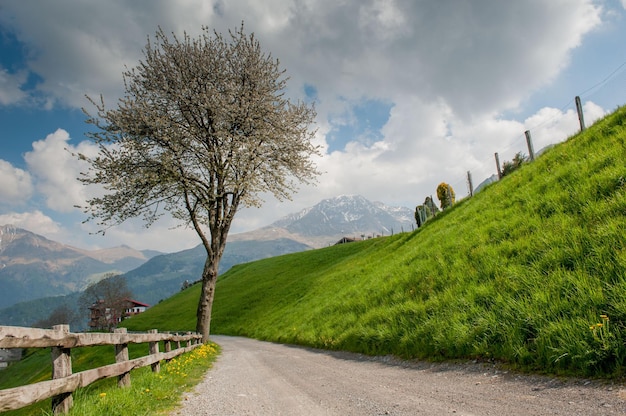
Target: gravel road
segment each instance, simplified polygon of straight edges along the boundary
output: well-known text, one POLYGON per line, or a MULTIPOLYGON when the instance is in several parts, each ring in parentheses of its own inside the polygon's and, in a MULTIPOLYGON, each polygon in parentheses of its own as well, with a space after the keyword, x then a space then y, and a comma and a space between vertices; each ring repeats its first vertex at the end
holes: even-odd
POLYGON ((264 342, 238 337, 213 336, 212 340, 222 346, 222 353, 204 380, 191 392, 186 394, 181 407, 173 411, 170 415, 253 415, 257 416, 272 415, 298 416, 303 415, 504 415, 508 416, 523 415, 626 415, 626 385, 576 379, 572 380, 514 374, 502 370, 493 364, 486 363, 439 364, 411 361, 403 361, 390 357, 372 357, 342 352, 332 352, 264 342))

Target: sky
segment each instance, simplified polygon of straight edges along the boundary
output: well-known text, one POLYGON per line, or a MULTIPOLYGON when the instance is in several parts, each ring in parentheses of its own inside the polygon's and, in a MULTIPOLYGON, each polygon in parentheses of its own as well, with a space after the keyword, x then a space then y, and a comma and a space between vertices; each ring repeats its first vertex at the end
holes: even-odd
POLYGON ((108 229, 104 236, 96 234, 98 228, 78 207, 97 191, 75 180, 85 168, 71 153, 95 154, 95 147, 84 134, 91 130, 81 109, 94 110, 85 96, 102 97, 112 107, 124 91, 122 72, 139 64, 144 46, 160 27, 169 34, 198 36, 204 26, 224 34, 244 23, 246 32, 254 32, 264 51, 277 58, 289 77, 286 94, 289 99, 314 101, 317 112, 315 142, 321 146, 322 156, 314 160, 321 173, 315 186, 303 186, 286 202, 265 195, 263 207, 240 209, 230 233, 254 230, 333 196, 356 194, 393 206, 416 207, 444 181, 452 186, 458 199, 469 195, 467 178, 470 173, 474 187, 497 172, 494 153, 498 153, 501 163, 512 159, 518 151, 528 155, 524 131, 530 130, 535 151, 568 138, 580 128, 573 97, 580 96, 587 126, 626 102, 626 0, 437 0, 133 0, 84 1, 78 0, 0 0, 0 225, 11 224, 73 246, 94 249, 122 245, 171 253, 199 245, 197 234, 166 217, 147 229, 139 219, 108 229))

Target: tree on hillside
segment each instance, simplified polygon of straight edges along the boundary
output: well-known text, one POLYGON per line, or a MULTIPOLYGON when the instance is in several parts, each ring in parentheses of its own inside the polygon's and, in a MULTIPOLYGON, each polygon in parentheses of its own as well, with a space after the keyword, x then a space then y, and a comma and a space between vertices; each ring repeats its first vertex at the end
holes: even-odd
POLYGON ((517 152, 511 161, 505 161, 502 165, 502 177, 503 177, 518 169, 521 165, 527 161, 527 157, 521 152, 517 152))
POLYGON ((38 328, 51 328, 52 326, 59 325, 63 324, 70 325, 70 327, 75 326, 79 324, 81 320, 77 312, 64 303, 54 309, 47 317, 36 322, 32 324, 33 327, 38 328))
POLYGON ((115 327, 124 316, 124 311, 133 295, 127 284, 126 278, 122 275, 112 273, 108 273, 102 279, 97 282, 90 284, 81 295, 79 299, 79 306, 82 311, 89 314, 90 319, 89 326, 93 329, 101 329, 110 330, 115 327))
POLYGON ((184 225, 194 228, 206 251, 207 257, 202 274, 202 288, 197 310, 197 330, 206 342, 209 336, 211 312, 218 269, 233 218, 240 207, 260 206, 262 194, 270 193, 280 200, 289 199, 299 183, 311 183, 318 174, 311 157, 320 154, 318 147, 312 144, 315 132, 310 129, 315 116, 314 106, 304 103, 293 103, 284 97, 287 79, 277 60, 263 52, 253 34, 245 35, 243 25, 227 37, 205 28, 199 38, 168 36, 159 28, 153 41, 149 40, 144 50, 144 59, 133 69, 124 72, 126 94, 112 111, 105 109, 103 100, 92 102, 97 109, 97 116, 89 116, 88 121, 98 128, 89 135, 100 147, 97 157, 77 156, 89 163, 90 169, 79 178, 85 185, 99 185, 106 191, 105 195, 90 199, 85 210, 90 220, 97 219, 102 229, 141 215, 148 227, 167 211, 184 225))
POLYGON ((416 207, 415 214, 416 223, 418 228, 422 226, 427 220, 436 215, 439 211, 438 207, 437 207, 432 198, 429 196, 425 198, 424 204, 416 207))
POLYGON ((454 204, 455 200, 455 194, 453 188, 448 184, 443 182, 438 185, 436 190, 437 196, 440 202, 442 210, 450 207, 454 204))

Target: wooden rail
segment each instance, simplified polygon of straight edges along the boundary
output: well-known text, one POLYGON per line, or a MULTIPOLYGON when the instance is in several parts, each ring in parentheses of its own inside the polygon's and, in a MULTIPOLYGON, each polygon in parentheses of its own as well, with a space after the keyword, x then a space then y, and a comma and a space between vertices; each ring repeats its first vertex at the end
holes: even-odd
POLYGON ((151 365, 154 372, 159 372, 161 360, 169 360, 183 353, 188 352, 201 345, 202 335, 189 333, 184 335, 159 333, 155 330, 144 333, 127 333, 125 328, 116 329, 114 333, 70 333, 68 325, 57 325, 51 330, 6 326, 0 326, 0 348, 51 348, 53 372, 52 380, 14 388, 0 390, 0 412, 22 408, 48 398, 52 398, 52 409, 54 414, 67 413, 73 404, 72 392, 101 379, 118 376, 119 387, 130 386, 130 370, 151 365), (111 345, 115 347, 116 363, 72 374, 70 349, 78 347, 100 346, 101 345, 111 345), (129 360, 128 343, 149 343, 149 355, 129 360), (165 352, 159 352, 159 342, 164 342, 165 352), (175 342, 175 348, 171 347, 175 342))

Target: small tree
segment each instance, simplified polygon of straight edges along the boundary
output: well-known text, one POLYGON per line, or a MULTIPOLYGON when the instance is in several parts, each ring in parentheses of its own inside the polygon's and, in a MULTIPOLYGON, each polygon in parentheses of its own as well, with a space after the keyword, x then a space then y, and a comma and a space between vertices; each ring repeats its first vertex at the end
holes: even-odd
POLYGON ((80 309, 86 313, 91 312, 92 314, 90 324, 93 328, 100 329, 110 330, 116 326, 119 321, 124 317, 123 314, 128 304, 128 300, 133 297, 132 292, 128 289, 126 279, 123 275, 110 273, 105 275, 103 279, 95 283, 90 284, 81 295, 79 299, 80 309))
POLYGON ((422 226, 429 219, 437 214, 439 210, 434 202, 430 196, 425 198, 424 204, 416 207, 415 214, 416 223, 418 228, 422 226))
POLYGON ((57 307, 52 311, 48 317, 35 322, 32 326, 38 328, 50 328, 55 325, 66 324, 72 326, 74 326, 80 322, 80 318, 75 310, 64 304, 57 307))
POLYGON ((520 167, 527 161, 527 157, 521 152, 517 152, 512 161, 505 161, 502 165, 502 177, 506 176, 516 170, 520 167))
POLYGON ((208 341, 212 306, 219 265, 232 221, 240 206, 260 206, 260 194, 270 193, 280 200, 290 197, 299 182, 310 183, 318 174, 310 156, 320 155, 318 147, 312 144, 314 133, 310 128, 315 116, 314 106, 303 103, 294 104, 284 97, 286 79, 278 61, 262 51, 254 35, 245 35, 243 25, 227 39, 205 27, 199 39, 168 37, 159 28, 154 43, 149 41, 144 50, 144 60, 135 68, 124 73, 126 94, 114 110, 106 110, 102 100, 96 106, 98 115, 87 120, 99 129, 89 135, 101 149, 96 158, 77 155, 89 163, 91 169, 78 179, 87 185, 101 185, 107 193, 89 200, 85 211, 103 227, 115 225, 133 217, 142 216, 148 227, 166 211, 183 224, 194 228, 208 254, 202 274, 202 288, 197 310, 197 331, 208 341))
POLYGON ((436 192, 441 205, 441 208, 444 209, 451 207, 455 201, 455 194, 453 188, 448 184, 443 182, 438 185, 436 192))
POLYGON ((430 217, 434 216, 439 212, 439 208, 436 205, 431 196, 429 196, 425 198, 424 205, 427 209, 427 213, 430 217))

